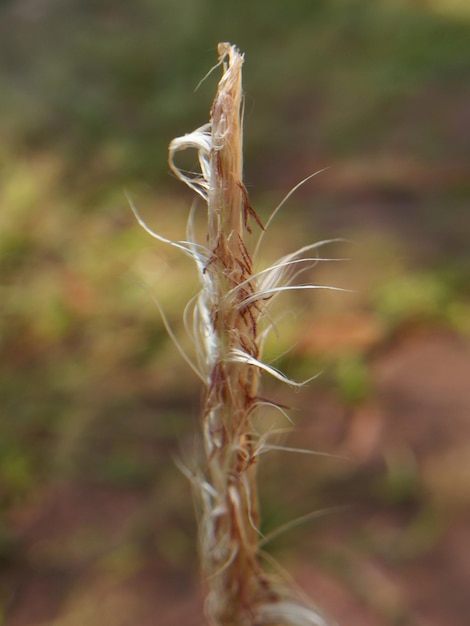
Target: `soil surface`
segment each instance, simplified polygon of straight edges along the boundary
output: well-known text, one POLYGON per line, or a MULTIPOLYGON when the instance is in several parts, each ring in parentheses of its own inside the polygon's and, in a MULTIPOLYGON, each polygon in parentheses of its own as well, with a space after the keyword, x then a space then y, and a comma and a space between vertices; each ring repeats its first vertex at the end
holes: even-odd
MULTIPOLYGON (((465 626, 470 614, 470 523, 470 383, 470 345, 460 337, 446 330, 428 328, 405 333, 372 358, 374 393, 367 403, 348 410, 331 390, 313 387, 298 397, 302 416, 292 442, 348 456, 348 462, 333 457, 317 467, 311 460, 295 461, 286 482, 281 456, 272 461, 267 475, 278 483, 280 507, 290 507, 290 499, 302 502, 303 509, 340 505, 344 507, 273 542, 273 553, 324 611, 341 624, 352 626, 385 626, 393 623, 414 626, 465 626)), ((1 586, 7 602, 2 623, 6 626, 86 625, 201 626, 203 619, 203 593, 200 588, 194 551, 195 529, 176 508, 173 512, 159 500, 160 494, 143 489, 116 488, 74 480, 47 485, 32 501, 17 507, 9 519, 15 538, 2 566, 1 586)), ((171 490, 176 501, 187 503, 190 492, 175 468, 171 490)))

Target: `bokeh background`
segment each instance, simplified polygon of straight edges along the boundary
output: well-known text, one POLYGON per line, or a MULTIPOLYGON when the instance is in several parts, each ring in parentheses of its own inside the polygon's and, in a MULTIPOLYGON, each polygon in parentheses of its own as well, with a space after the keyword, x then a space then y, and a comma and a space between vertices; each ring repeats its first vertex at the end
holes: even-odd
POLYGON ((266 236, 263 252, 266 263, 298 246, 325 238, 345 238, 327 253, 350 261, 318 264, 311 279, 351 290, 283 299, 287 314, 267 354, 293 378, 324 373, 298 394, 267 381, 265 394, 291 406, 295 429, 283 442, 332 454, 326 457, 271 453, 259 467, 264 533, 311 511, 332 507, 332 512, 291 529, 268 545, 270 552, 327 614, 347 626, 464 626, 470 613, 470 295, 469 291, 470 11, 467 0, 133 0, 4 0, 0 6, 0 620, 2 626, 202 625, 202 594, 198 572, 195 523, 189 486, 173 461, 189 457, 197 441, 200 387, 166 334, 151 296, 157 297, 185 346, 181 312, 197 286, 188 263, 154 241, 137 226, 125 198, 126 189, 150 225, 166 236, 182 237, 191 197, 169 174, 166 158, 168 141, 206 122, 219 72, 193 90, 215 61, 217 41, 235 42, 246 55, 245 172, 252 203, 263 220, 295 183, 320 168, 330 167, 295 193, 266 236))

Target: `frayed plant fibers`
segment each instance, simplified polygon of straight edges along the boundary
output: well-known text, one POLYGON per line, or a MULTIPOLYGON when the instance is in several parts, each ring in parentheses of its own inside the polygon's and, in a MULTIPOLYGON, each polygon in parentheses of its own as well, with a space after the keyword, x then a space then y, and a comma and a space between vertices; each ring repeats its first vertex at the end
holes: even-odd
POLYGON ((169 147, 169 161, 172 171, 204 200, 207 207, 207 235, 203 243, 196 240, 192 211, 189 218, 186 240, 171 241, 149 230, 136 212, 137 219, 154 237, 179 249, 195 261, 200 281, 200 290, 185 312, 186 327, 194 343, 197 361, 191 365, 206 386, 202 412, 202 430, 204 445, 204 460, 194 469, 183 468, 195 490, 199 514, 200 548, 202 567, 209 590, 205 606, 206 617, 211 626, 327 626, 325 619, 287 583, 264 571, 262 546, 265 542, 259 530, 260 520, 255 469, 261 453, 282 447, 269 445, 267 433, 259 433, 255 426, 256 413, 269 407, 283 412, 282 408, 262 397, 259 388, 262 372, 291 385, 299 385, 262 360, 262 346, 267 334, 275 326, 269 309, 277 296, 290 289, 316 289, 318 285, 295 283, 296 278, 318 260, 314 251, 326 242, 306 246, 282 258, 271 266, 256 272, 253 267, 264 232, 261 222, 250 204, 242 173, 242 119, 243 115, 242 74, 243 57, 235 46, 222 42, 217 48, 222 74, 210 114, 210 122, 192 132, 172 141, 169 147), (175 154, 188 148, 196 149, 201 172, 189 174, 175 164, 175 154), (258 243, 252 254, 244 241, 253 228, 259 229, 258 243))

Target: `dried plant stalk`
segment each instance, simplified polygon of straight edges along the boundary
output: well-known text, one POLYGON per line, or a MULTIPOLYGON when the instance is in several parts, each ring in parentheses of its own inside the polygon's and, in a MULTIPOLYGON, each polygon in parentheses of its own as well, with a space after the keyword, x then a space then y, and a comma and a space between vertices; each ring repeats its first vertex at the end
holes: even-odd
POLYGON ((281 259, 271 267, 254 274, 252 259, 244 238, 256 222, 256 228, 263 228, 251 206, 242 179, 242 56, 234 46, 223 42, 218 48, 222 74, 212 107, 210 123, 170 143, 169 162, 174 173, 200 195, 207 204, 207 240, 202 244, 196 241, 190 217, 186 241, 172 242, 152 232, 153 236, 182 250, 194 259, 199 271, 201 290, 192 307, 192 328, 188 329, 195 343, 198 361, 194 367, 206 386, 202 418, 205 455, 203 466, 189 473, 201 504, 200 529, 202 563, 209 589, 205 613, 212 626, 261 626, 265 625, 326 626, 326 622, 316 611, 297 599, 294 594, 279 586, 263 571, 260 555, 259 513, 256 480, 256 463, 261 452, 268 448, 265 436, 256 432, 253 423, 255 411, 269 403, 259 395, 260 374, 264 370, 281 380, 294 384, 281 373, 262 362, 260 323, 271 325, 266 306, 278 293, 293 288, 316 288, 316 285, 292 285, 293 279, 305 269, 306 254, 323 243, 307 246, 281 259), (177 167, 174 159, 176 152, 193 147, 198 153, 201 173, 191 175, 177 167))
MULTIPOLYGON (((220 44, 219 54, 228 60, 211 112, 210 143, 207 196, 208 212, 208 248, 211 255, 202 271, 206 291, 200 299, 202 332, 206 339, 205 353, 211 365, 203 414, 203 427, 207 466, 207 477, 211 492, 203 523, 203 539, 202 554, 204 569, 211 588, 206 610, 212 623, 225 626, 247 623, 247 618, 259 604, 277 599, 271 590, 259 562, 257 551, 259 518, 255 477, 255 450, 250 419, 258 394, 259 367, 235 355, 245 354, 252 359, 258 359, 257 322, 260 305, 256 300, 249 301, 256 289, 252 277, 252 261, 244 242, 244 232, 248 227, 249 204, 247 194, 242 182, 241 68, 243 59, 236 49, 226 44, 220 44)), ((176 148, 173 141, 169 152, 176 148)))

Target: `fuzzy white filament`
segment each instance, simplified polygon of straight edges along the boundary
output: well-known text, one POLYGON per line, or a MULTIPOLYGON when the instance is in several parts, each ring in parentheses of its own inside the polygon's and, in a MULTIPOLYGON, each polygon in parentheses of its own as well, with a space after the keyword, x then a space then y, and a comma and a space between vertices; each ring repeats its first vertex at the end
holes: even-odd
POLYGON ((258 252, 264 230, 258 217, 250 204, 242 175, 242 118, 243 114, 241 72, 244 59, 235 46, 223 42, 218 48, 222 74, 211 110, 210 122, 190 133, 171 142, 169 149, 169 165, 174 174, 204 200, 207 208, 207 236, 203 246, 196 241, 193 226, 194 207, 188 221, 187 240, 170 241, 150 230, 132 207, 139 222, 153 237, 177 248, 194 260, 200 278, 200 292, 187 306, 183 320, 197 352, 197 371, 206 385, 202 416, 202 428, 205 456, 197 471, 184 470, 194 486, 199 504, 200 552, 209 592, 206 603, 206 616, 212 626, 326 626, 326 621, 291 590, 278 586, 262 567, 256 475, 256 466, 261 453, 271 450, 292 449, 268 444, 266 435, 258 434, 253 424, 254 414, 262 407, 271 407, 285 414, 282 407, 262 398, 259 393, 260 376, 264 372, 289 385, 299 386, 306 384, 293 381, 262 360, 262 344, 273 323, 269 315, 269 307, 274 299, 285 291, 319 289, 319 285, 294 283, 297 277, 319 261, 311 252, 328 242, 306 246, 282 258, 270 267, 254 273, 252 256, 245 243, 245 235, 253 227, 262 229, 254 254, 258 252), (200 173, 185 172, 176 165, 176 153, 189 148, 197 150, 200 173), (264 321, 264 332, 258 331, 264 321))

